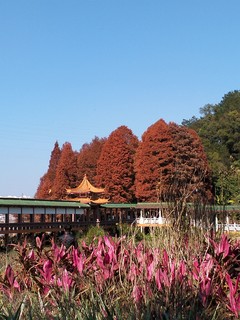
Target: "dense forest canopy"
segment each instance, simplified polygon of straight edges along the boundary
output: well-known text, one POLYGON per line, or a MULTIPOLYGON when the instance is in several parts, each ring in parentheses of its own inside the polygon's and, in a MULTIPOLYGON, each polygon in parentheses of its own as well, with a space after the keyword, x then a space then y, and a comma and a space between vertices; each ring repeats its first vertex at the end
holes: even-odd
POLYGON ((201 114, 200 118, 193 117, 189 120, 184 120, 182 124, 195 130, 201 138, 212 171, 213 181, 213 186, 215 190, 216 201, 220 204, 239 203, 240 199, 240 91, 233 91, 225 95, 220 103, 215 105, 208 104, 200 109, 201 114))
POLYGON ((41 178, 35 197, 46 199, 64 199, 66 195, 66 188, 76 187, 82 180, 86 173, 90 181, 98 187, 105 187, 111 202, 164 201, 198 201, 213 202, 221 204, 239 203, 240 197, 240 91, 234 91, 225 95, 220 103, 215 105, 208 104, 200 109, 201 118, 192 117, 189 121, 184 119, 181 126, 171 122, 167 124, 162 118, 148 128, 139 140, 127 126, 121 126, 115 130, 107 137, 102 138, 96 137, 89 143, 84 144, 79 151, 73 151, 70 142, 66 142, 61 149, 56 141, 50 158, 48 170, 41 178))

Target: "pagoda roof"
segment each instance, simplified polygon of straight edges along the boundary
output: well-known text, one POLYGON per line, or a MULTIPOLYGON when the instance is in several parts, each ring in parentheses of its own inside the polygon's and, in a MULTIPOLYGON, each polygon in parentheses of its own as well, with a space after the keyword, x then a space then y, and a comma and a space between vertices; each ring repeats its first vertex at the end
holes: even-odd
POLYGON ((87 178, 87 175, 85 174, 83 179, 79 186, 75 188, 72 188, 66 189, 66 192, 70 194, 74 194, 91 193, 89 192, 96 193, 103 193, 106 191, 102 188, 97 188, 92 185, 87 178))
POLYGON ((89 197, 82 197, 78 198, 74 198, 73 201, 78 201, 82 204, 97 204, 102 205, 108 203, 109 199, 105 198, 92 199, 89 197))

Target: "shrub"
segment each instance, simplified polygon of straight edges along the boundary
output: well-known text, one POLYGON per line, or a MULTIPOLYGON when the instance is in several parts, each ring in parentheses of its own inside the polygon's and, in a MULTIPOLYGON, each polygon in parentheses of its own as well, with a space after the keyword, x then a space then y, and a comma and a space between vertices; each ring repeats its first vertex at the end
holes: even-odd
POLYGON ((91 226, 88 230, 84 238, 85 240, 88 244, 92 243, 94 240, 105 235, 105 232, 103 228, 99 226, 91 226))

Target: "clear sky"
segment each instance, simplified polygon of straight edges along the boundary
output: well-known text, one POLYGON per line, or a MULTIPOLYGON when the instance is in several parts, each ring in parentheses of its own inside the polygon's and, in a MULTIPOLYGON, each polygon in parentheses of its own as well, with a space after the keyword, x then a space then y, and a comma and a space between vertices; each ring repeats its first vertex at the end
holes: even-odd
POLYGON ((167 122, 172 121, 180 124, 183 119, 189 119, 193 116, 199 117, 199 109, 209 103, 219 103, 224 95, 230 91, 239 90, 240 70, 240 21, 239 17, 240 7, 239 0, 101 0, 0 0, 0 196, 34 196, 41 177, 47 170, 51 152, 56 140, 62 145, 66 141, 70 142, 74 150, 79 150, 83 143, 89 143, 95 136, 106 137, 121 125, 126 125, 140 138, 143 132, 152 124, 161 118, 167 122))

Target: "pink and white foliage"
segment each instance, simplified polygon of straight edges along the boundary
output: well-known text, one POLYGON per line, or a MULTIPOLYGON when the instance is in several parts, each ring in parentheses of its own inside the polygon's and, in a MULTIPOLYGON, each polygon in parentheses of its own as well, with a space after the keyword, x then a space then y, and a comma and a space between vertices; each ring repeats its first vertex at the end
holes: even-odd
POLYGON ((237 318, 240 314, 240 286, 239 288, 240 273, 238 276, 235 282, 235 286, 234 284, 232 279, 231 279, 229 274, 226 274, 225 278, 229 289, 228 295, 227 295, 229 302, 228 300, 227 306, 234 314, 237 318))
POLYGON ((73 267, 77 269, 81 277, 83 275, 84 265, 85 259, 82 253, 77 250, 78 249, 73 248, 73 256, 72 254, 73 260, 73 267))
POLYGON ((140 286, 136 285, 134 285, 132 293, 133 298, 136 304, 138 304, 142 301, 143 295, 143 290, 140 286))
MULTIPOLYGON (((73 288, 79 293, 78 298, 80 300, 80 292, 86 292, 92 286, 97 292, 101 293, 112 288, 120 288, 121 284, 128 288, 124 292, 138 305, 155 296, 163 303, 167 304, 176 294, 181 295, 183 300, 192 295, 207 309, 212 301, 225 307, 235 317, 239 316, 240 310, 240 290, 239 286, 240 276, 235 273, 240 266, 239 257, 239 248, 231 244, 225 234, 219 241, 211 239, 208 253, 189 254, 189 260, 174 254, 174 248, 161 250, 155 247, 147 247, 141 242, 137 245, 123 238, 115 239, 105 236, 90 245, 82 242, 80 248, 71 247, 67 250, 63 246, 59 247, 53 240, 51 249, 43 250, 43 238, 36 238, 37 250, 27 247, 26 242, 16 247, 22 265, 17 274, 11 266, 7 266, 3 277, 0 281, 0 289, 13 300, 15 293, 26 289, 35 292, 39 292, 46 298, 50 291, 60 295, 61 291, 68 294, 73 288), (231 260, 236 265, 231 273, 231 260)), ((180 300, 180 295, 174 298, 180 300)))
POLYGON ((230 244, 228 238, 226 234, 223 234, 219 242, 216 242, 212 239, 210 239, 210 241, 214 249, 216 255, 218 256, 222 254, 223 258, 223 259, 229 255, 230 249, 230 244))
POLYGON ((194 260, 193 265, 192 273, 193 277, 196 281, 196 286, 200 287, 199 288, 199 295, 202 303, 205 308, 207 305, 207 300, 210 296, 212 293, 212 277, 210 274, 213 269, 214 265, 214 262, 213 257, 208 254, 207 253, 204 260, 203 260, 199 263, 197 259, 194 260))
POLYGON ((74 283, 72 278, 68 271, 65 268, 62 273, 57 279, 57 285, 60 287, 62 287, 64 292, 67 293, 69 292, 71 287, 72 287, 73 283, 74 283))
POLYGON ((5 294, 12 300, 14 295, 15 290, 16 291, 20 292, 21 288, 19 283, 16 278, 17 278, 14 271, 10 265, 9 264, 6 268, 3 281, 0 287, 5 294))

